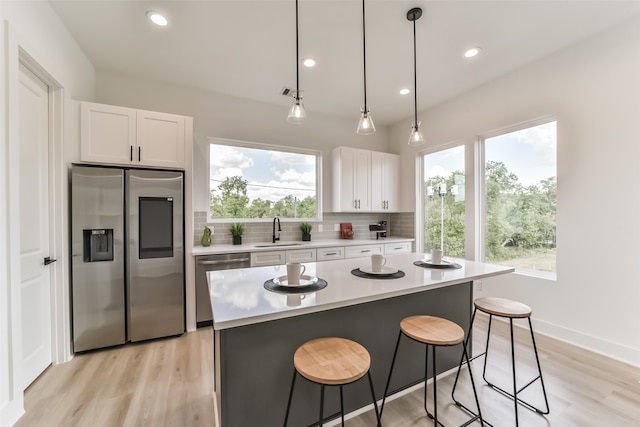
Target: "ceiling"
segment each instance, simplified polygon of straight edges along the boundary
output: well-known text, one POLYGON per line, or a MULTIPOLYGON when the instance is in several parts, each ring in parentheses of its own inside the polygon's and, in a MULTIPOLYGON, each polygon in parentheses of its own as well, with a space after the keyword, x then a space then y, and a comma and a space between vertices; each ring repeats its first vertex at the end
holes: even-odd
MULTIPOLYGON (((640 1, 530 0, 489 1, 367 0, 366 7, 367 102, 377 126, 389 125, 413 115, 413 24, 405 18, 409 9, 421 6, 424 15, 416 23, 417 40, 418 110, 423 110, 528 64, 640 13, 640 1), (481 55, 471 59, 464 59, 463 50, 475 46, 482 47, 481 55), (404 87, 412 89, 409 95, 400 95, 399 90, 404 87)), ((281 94, 283 87, 296 87, 295 32, 295 0, 177 0, 173 1, 119 0, 50 0, 52 6, 98 71, 113 71, 281 106, 285 115, 291 100, 281 94), (144 16, 148 10, 163 11, 170 20, 165 28, 154 27, 144 16)), ((300 68, 300 86, 310 121, 316 112, 357 121, 363 100, 362 5, 361 0, 299 0, 299 40, 300 58, 313 57, 319 64, 313 69, 300 68)))

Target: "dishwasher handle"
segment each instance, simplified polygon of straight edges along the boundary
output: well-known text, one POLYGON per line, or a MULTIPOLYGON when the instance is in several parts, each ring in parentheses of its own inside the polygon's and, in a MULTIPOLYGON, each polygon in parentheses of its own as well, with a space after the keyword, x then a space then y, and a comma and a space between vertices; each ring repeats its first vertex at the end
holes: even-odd
POLYGON ((199 266, 200 265, 221 265, 237 263, 250 261, 250 258, 237 258, 239 259, 217 260, 204 260, 198 261, 199 266))

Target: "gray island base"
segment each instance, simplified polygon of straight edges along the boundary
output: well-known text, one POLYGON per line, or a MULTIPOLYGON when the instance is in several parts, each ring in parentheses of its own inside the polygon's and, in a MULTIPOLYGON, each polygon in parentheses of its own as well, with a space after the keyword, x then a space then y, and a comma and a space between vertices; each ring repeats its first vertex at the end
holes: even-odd
MULTIPOLYGON (((345 260, 307 264, 307 270, 328 280, 329 287, 309 296, 297 307, 286 307, 286 296, 265 294, 254 285, 258 281, 260 286, 274 274, 273 268, 266 267, 246 269, 246 274, 228 273, 227 280, 221 275, 209 278, 214 318, 214 339, 215 393, 218 425, 225 427, 252 426, 283 426, 289 390, 293 373, 293 354, 300 345, 315 338, 336 336, 351 339, 363 345, 371 355, 371 373, 377 398, 381 400, 389 370, 401 320, 409 315, 427 314, 448 318, 467 330, 470 322, 473 279, 512 272, 510 268, 467 262, 467 271, 441 275, 434 281, 428 269, 413 266, 411 262, 421 258, 418 254, 388 256, 388 263, 402 268, 407 274, 404 279, 390 280, 361 279, 344 273, 354 268, 353 260, 345 260), (253 307, 251 301, 242 308, 230 309, 231 305, 237 304, 238 292, 245 291, 248 301, 259 300, 253 307), (247 287, 236 288, 235 295, 228 295, 235 278, 242 276, 247 287), (266 308, 261 299, 270 301, 266 308), (335 302, 342 296, 346 301, 335 302)), ((395 390, 417 384, 423 379, 425 346, 403 337, 390 389, 395 390)), ((289 420, 289 426, 307 426, 317 422, 321 387, 298 377, 289 420)), ((344 388, 345 413, 349 413, 372 404, 367 379, 349 385, 344 388)), ((462 354, 461 346, 438 349, 438 373, 456 367, 462 354)), ((340 409, 339 387, 327 387, 325 395, 325 417, 336 416, 340 409)))

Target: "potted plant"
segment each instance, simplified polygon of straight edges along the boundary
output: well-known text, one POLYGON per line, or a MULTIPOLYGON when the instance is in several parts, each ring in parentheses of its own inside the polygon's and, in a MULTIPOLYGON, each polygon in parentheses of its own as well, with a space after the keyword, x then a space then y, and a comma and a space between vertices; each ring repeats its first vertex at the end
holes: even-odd
POLYGON ((242 236, 244 229, 243 225, 239 223, 233 223, 230 228, 230 233, 232 234, 233 244, 234 245, 238 245, 242 244, 242 236))
POLYGON ((312 225, 306 222, 305 222, 300 225, 300 226, 302 233, 302 241, 311 241, 311 235, 312 225))

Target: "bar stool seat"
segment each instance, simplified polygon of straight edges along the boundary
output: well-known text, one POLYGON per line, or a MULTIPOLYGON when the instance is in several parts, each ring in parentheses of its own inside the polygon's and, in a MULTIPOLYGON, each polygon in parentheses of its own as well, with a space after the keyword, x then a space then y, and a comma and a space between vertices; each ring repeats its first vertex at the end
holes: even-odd
POLYGON ((371 357, 365 347, 355 341, 336 337, 320 338, 309 341, 299 347, 294 354, 294 371, 284 425, 287 425, 288 418, 297 374, 298 374, 310 381, 321 385, 320 417, 318 423, 321 427, 324 417, 323 413, 324 399, 324 386, 340 386, 340 397, 342 425, 344 425, 344 410, 342 386, 352 383, 367 375, 369 380, 370 388, 377 419, 379 420, 377 404, 370 374, 371 357))
MULTIPOLYGON (((518 407, 518 403, 540 414, 545 415, 549 413, 549 406, 534 335, 531 319, 532 309, 528 306, 520 302, 502 298, 490 297, 483 297, 474 300, 474 310, 471 321, 469 333, 467 336, 467 344, 470 337, 477 310, 489 315, 489 320, 486 344, 484 352, 473 357, 472 361, 479 357, 485 356, 483 371, 483 378, 486 384, 495 390, 514 400, 514 407, 516 426, 519 426, 518 407), (512 376, 513 392, 506 391, 487 379, 486 373, 492 322, 493 316, 496 316, 509 319, 511 346, 512 370, 512 376), (538 375, 519 389, 516 384, 516 367, 513 322, 514 319, 526 319, 528 320, 530 334, 538 371, 538 375), (518 394, 538 380, 540 380, 545 403, 545 409, 538 408, 518 397, 518 394)), ((464 360, 461 359, 454 385, 454 394, 458 376, 464 360)), ((465 363, 469 364, 468 359, 465 363)))
MULTIPOLYGON (((449 346, 463 344, 463 356, 468 362, 464 330, 457 324, 449 320, 435 316, 423 315, 417 315, 405 318, 400 323, 400 330, 386 386, 380 411, 381 420, 386 397, 391 394, 388 390, 401 338, 403 335, 413 340, 426 345, 424 381, 424 408, 429 418, 434 419, 434 425, 442 425, 438 420, 436 368, 436 347, 449 346), (429 346, 432 346, 433 363, 432 368, 434 376, 433 380, 434 410, 432 415, 427 408, 427 374, 429 346)), ((479 403, 471 371, 469 371, 478 414, 472 412, 454 398, 455 404, 475 416, 462 425, 467 425, 478 419, 483 424, 479 403)))
POLYGON ((522 303, 515 301, 502 298, 488 297, 484 297, 482 298, 478 298, 474 300, 474 307, 486 313, 502 317, 513 318, 525 318, 530 317, 532 311, 530 307, 522 303))

